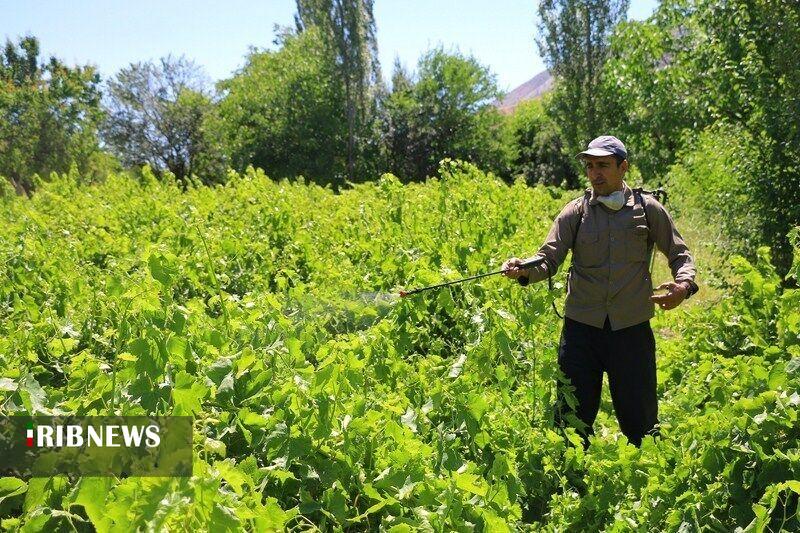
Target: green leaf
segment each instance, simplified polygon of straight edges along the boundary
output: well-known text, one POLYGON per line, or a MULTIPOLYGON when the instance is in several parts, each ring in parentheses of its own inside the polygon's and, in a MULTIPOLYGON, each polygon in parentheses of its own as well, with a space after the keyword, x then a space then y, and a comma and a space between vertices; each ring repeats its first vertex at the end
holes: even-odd
POLYGON ((188 344, 185 338, 171 336, 167 342, 167 349, 170 361, 176 366, 184 366, 186 358, 189 352, 188 349, 188 344))
POLYGON ((172 261, 164 255, 158 253, 150 254, 148 261, 150 272, 153 278, 166 287, 170 287, 177 276, 178 272, 172 261))
POLYGON ((292 479, 297 480, 297 477, 290 471, 276 466, 274 467, 269 467, 265 469, 268 476, 277 480, 282 484, 287 480, 292 479))
POLYGON ((770 389, 777 389, 785 386, 787 382, 787 373, 785 367, 785 363, 779 362, 774 364, 770 370, 767 382, 770 389))
POLYGON ((220 475, 240 497, 244 494, 244 486, 248 485, 252 486, 252 481, 249 476, 237 469, 232 459, 226 459, 226 460, 214 462, 214 466, 218 471, 220 475))
POLYGON ((191 375, 184 371, 180 371, 176 376, 174 385, 172 391, 172 396, 174 408, 173 412, 173 416, 194 415, 202 411, 202 407, 201 402, 208 391, 207 387, 196 381, 191 375))
POLYGON ((255 521, 257 531, 274 532, 283 532, 287 523, 299 514, 299 509, 295 507, 289 510, 285 511, 280 507, 276 498, 272 497, 267 497, 263 505, 257 508, 257 514, 255 521))
POLYGON ((28 483, 28 488, 23 505, 23 511, 27 513, 38 507, 44 507, 49 505, 53 505, 56 500, 60 501, 60 497, 64 495, 70 487, 66 476, 59 475, 49 478, 32 478, 28 483))
POLYGON ((302 353, 302 341, 296 338, 290 338, 286 340, 286 344, 290 357, 293 361, 298 363, 303 361, 304 357, 302 353))
POLYGON ((223 380, 233 372, 233 362, 231 358, 220 358, 215 360, 211 366, 207 367, 205 372, 209 379, 218 387, 220 387, 223 380))
POLYGON ((48 351, 55 356, 58 357, 69 353, 78 345, 79 339, 71 338, 57 338, 49 341, 47 344, 48 351))
POLYGON ((388 505, 391 505, 398 502, 393 498, 389 498, 378 502, 370 507, 363 513, 354 517, 349 520, 350 523, 355 523, 361 521, 369 515, 373 514, 379 511, 388 505))
POLYGON ((261 427, 265 427, 269 425, 269 421, 267 418, 260 414, 252 412, 246 409, 242 409, 239 414, 240 419, 242 424, 246 426, 261 427))
POLYGON ((490 508, 486 507, 480 509, 480 514, 484 521, 485 526, 483 531, 488 531, 500 533, 510 532, 511 530, 508 526, 508 524, 490 508))
POLYGON ((78 482, 71 505, 82 505, 84 508, 88 517, 91 521, 97 531, 108 531, 110 527, 110 521, 105 511, 105 503, 109 493, 114 484, 114 480, 109 477, 83 477, 78 482))
MULTIPOLYGON (((326 386, 334 377, 338 375, 339 365, 331 363, 317 370, 314 375, 314 382, 312 390, 315 392, 326 390, 326 386)), ((332 382, 336 384, 336 381, 332 382)))
POLYGON ((45 406, 46 400, 46 396, 45 392, 33 376, 32 374, 26 374, 21 380, 18 391, 24 406, 29 414, 33 415, 41 412, 50 413, 45 406))
POLYGON ((465 472, 463 473, 457 473, 454 475, 457 487, 463 490, 484 497, 487 493, 487 484, 480 476, 465 472))
POLYGON ((476 421, 480 421, 483 416, 490 406, 481 394, 476 394, 470 397, 470 401, 468 407, 470 413, 476 421))
POLYGON ((220 532, 232 532, 241 531, 242 525, 240 522, 233 509, 223 505, 219 502, 215 502, 211 515, 210 520, 207 525, 209 531, 220 532))
POLYGON ((161 351, 157 349, 152 349, 149 341, 145 338, 138 338, 129 343, 127 351, 137 358, 135 364, 135 368, 138 374, 146 376, 152 381, 156 381, 163 375, 166 363, 166 361, 162 356, 161 351))
POLYGON ((208 452, 216 454, 222 457, 226 457, 226 446, 224 442, 207 437, 204 442, 204 449, 208 452))
POLYGON ((236 378, 240 378, 257 360, 252 348, 247 347, 243 352, 241 357, 236 360, 236 378))
POLYGON ((10 497, 25 493, 27 490, 27 483, 17 478, 9 477, 2 477, 0 480, 0 504, 6 499, 10 497))

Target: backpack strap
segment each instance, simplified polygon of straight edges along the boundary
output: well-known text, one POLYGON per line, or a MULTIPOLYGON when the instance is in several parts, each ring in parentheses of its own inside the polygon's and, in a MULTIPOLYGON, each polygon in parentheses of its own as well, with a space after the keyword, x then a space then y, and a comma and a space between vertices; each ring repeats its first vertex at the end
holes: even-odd
POLYGON ((584 194, 581 202, 578 208, 578 219, 575 231, 573 235, 573 243, 572 247, 573 253, 577 239, 577 238, 580 227, 586 212, 588 211, 588 200, 591 192, 587 189, 584 194))
MULTIPOLYGON (((667 193, 663 188, 659 188, 653 191, 649 191, 640 187, 632 189, 635 196, 635 201, 641 205, 644 213, 646 224, 648 228, 648 236, 650 233, 650 224, 647 215, 646 206, 644 201, 643 194, 651 196, 658 202, 665 206, 667 199, 667 193)), ((653 239, 654 243, 655 239, 653 239)))
MULTIPOLYGON (((660 193, 664 190, 660 189, 654 192, 645 190, 642 188, 635 188, 631 190, 635 196, 635 202, 641 205, 644 215, 648 233, 648 237, 653 241, 653 246, 651 250, 648 243, 647 262, 649 266, 648 271, 652 277, 652 272, 656 251, 655 239, 650 234, 651 227, 648 219, 645 202, 644 203, 643 194, 648 194, 652 196, 657 200, 659 199, 660 193)), ((662 193, 666 196, 665 192, 662 193)))
POLYGON ((649 194, 653 194, 652 192, 646 191, 642 188, 634 188, 632 190, 635 199, 635 203, 638 203, 642 207, 645 219, 645 222, 648 229, 648 235, 650 230, 650 226, 649 221, 647 215, 646 208, 642 194, 645 193, 649 194))

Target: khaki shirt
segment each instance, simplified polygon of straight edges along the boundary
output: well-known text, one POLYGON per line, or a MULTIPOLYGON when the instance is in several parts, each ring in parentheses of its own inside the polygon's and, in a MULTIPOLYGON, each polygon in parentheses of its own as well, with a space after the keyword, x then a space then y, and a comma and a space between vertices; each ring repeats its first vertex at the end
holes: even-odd
MULTIPOLYGON (((613 331, 647 321, 654 316, 654 303, 650 301, 653 290, 648 261, 654 244, 666 255, 675 282, 694 281, 696 272, 693 258, 670 216, 662 205, 650 195, 641 194, 644 210, 627 184, 623 182, 625 205, 616 213, 597 201, 596 194, 592 190, 573 252, 564 314, 571 319, 602 329, 607 315, 613 331)), ((529 282, 547 279, 549 270, 554 275, 572 247, 581 204, 585 201, 583 196, 566 205, 554 222, 542 246, 534 257, 544 257, 546 262, 529 269, 529 282)))

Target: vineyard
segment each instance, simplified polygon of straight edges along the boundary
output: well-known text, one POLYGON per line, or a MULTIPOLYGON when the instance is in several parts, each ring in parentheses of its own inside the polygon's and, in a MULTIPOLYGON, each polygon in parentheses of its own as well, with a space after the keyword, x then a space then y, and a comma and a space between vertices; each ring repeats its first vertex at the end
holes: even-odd
MULTIPOLYGON (((112 174, 102 184, 86 185, 75 172, 41 184, 32 198, 0 195, 0 414, 48 414, 193 415, 194 459, 192 478, 98 477, 0 478, 0 526, 25 531, 233 530, 276 531, 504 531, 508 530, 645 531, 775 531, 800 529, 800 290, 784 289, 764 247, 753 264, 737 256, 731 264, 736 280, 713 301, 693 301, 655 317, 661 437, 634 448, 620 433, 606 389, 591 446, 585 451, 577 433, 552 426, 557 343, 562 325, 550 306, 563 307, 564 266, 554 280, 525 288, 500 276, 399 299, 398 291, 497 269, 507 257, 533 255, 562 206, 579 193, 502 181, 467 164, 444 161, 438 178, 404 186, 390 174, 338 194, 314 184, 271 180, 260 171, 231 172, 225 185, 180 187, 174 182, 112 174)), ((800 278, 800 233, 795 229, 793 277, 800 278)))

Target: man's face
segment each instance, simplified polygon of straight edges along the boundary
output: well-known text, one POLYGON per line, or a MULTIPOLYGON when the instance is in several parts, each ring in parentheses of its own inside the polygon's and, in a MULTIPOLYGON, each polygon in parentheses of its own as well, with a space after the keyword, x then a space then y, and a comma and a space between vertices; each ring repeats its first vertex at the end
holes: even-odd
POLYGON ((626 159, 618 166, 614 156, 583 156, 583 163, 587 176, 596 194, 603 196, 622 189, 622 185, 623 177, 628 168, 628 163, 626 159))

